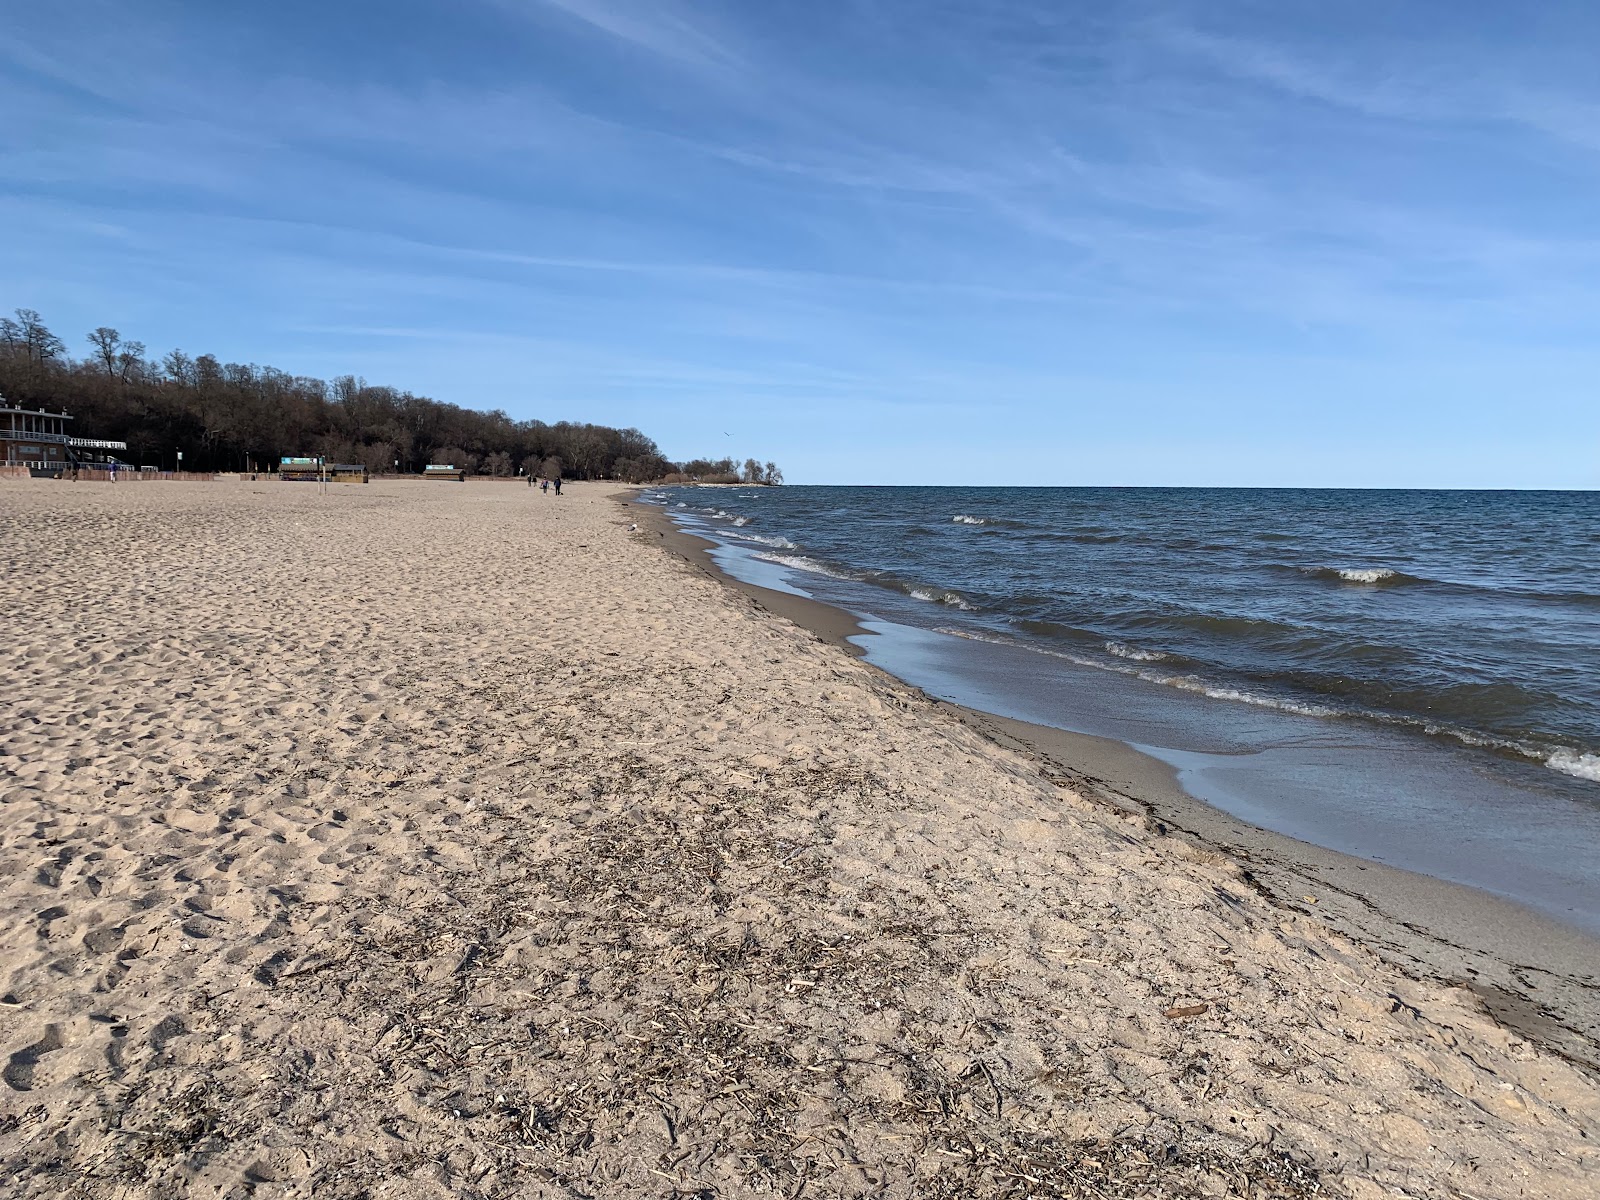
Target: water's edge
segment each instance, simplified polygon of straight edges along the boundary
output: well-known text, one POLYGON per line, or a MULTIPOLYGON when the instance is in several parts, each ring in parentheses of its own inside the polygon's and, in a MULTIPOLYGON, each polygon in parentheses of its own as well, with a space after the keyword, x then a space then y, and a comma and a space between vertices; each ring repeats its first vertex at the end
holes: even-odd
POLYGON ((1066 730, 939 699, 880 664, 866 647, 876 636, 857 615, 784 587, 767 587, 727 572, 712 555, 718 544, 680 529, 665 508, 636 502, 637 491, 617 495, 653 542, 777 616, 785 618, 876 667, 1001 746, 1026 754, 1080 795, 1141 819, 1156 836, 1181 836, 1242 865, 1252 883, 1283 908, 1319 918, 1408 972, 1471 989, 1504 1025, 1575 1062, 1600 1072, 1600 937, 1487 891, 1348 854, 1250 823, 1185 791, 1177 767, 1120 740, 1066 730), (1535 992, 1526 982, 1530 972, 1541 980, 1535 992))

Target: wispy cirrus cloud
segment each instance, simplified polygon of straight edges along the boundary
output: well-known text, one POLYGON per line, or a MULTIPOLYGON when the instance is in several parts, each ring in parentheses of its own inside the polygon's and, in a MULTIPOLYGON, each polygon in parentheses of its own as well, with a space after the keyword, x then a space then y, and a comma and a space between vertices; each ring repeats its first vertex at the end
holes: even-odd
POLYGON ((1166 19, 1148 24, 1154 38, 1170 51, 1199 60, 1235 78, 1268 86, 1288 95, 1379 119, 1421 123, 1502 122, 1517 124, 1585 149, 1600 149, 1600 96, 1535 82, 1537 71, 1511 69, 1480 47, 1463 46, 1438 38, 1386 45, 1377 53, 1330 55, 1249 36, 1214 33, 1166 19))
POLYGON ((543 10, 618 42, 668 60, 697 65, 733 65, 740 58, 723 40, 709 31, 704 22, 688 15, 676 0, 491 0, 501 8, 527 16, 543 10))
POLYGON ((9 232, 0 285, 69 328, 118 321, 153 345, 185 344, 311 370, 332 362, 451 398, 507 404, 542 390, 611 406, 608 416, 654 429, 652 400, 683 412, 772 405, 771 421, 824 402, 890 429, 919 403, 1039 406, 1105 396, 1170 426, 1189 412, 1175 399, 1211 387, 1226 436, 1250 442, 1249 413, 1270 412, 1284 390, 1339 386, 1398 406, 1440 381, 1462 405, 1532 362, 1571 363, 1600 329, 1600 247, 1588 203, 1600 102, 1573 28, 1507 41, 1486 13, 1427 0, 1398 8, 1153 0, 1070 7, 1041 0, 861 0, 827 9, 723 0, 414 0, 384 29, 342 6, 174 6, 149 15, 106 1, 87 23, 79 1, 38 8, 0 49, 0 106, 30 116, 0 128, 0 216, 9 232))

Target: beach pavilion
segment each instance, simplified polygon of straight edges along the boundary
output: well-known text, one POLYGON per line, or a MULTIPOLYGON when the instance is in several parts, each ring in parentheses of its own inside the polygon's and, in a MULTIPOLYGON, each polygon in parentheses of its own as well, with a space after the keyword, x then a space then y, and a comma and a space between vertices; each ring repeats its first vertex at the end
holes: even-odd
POLYGON ((95 467, 105 465, 107 452, 127 450, 127 442, 76 437, 67 434, 67 426, 74 418, 64 411, 52 413, 42 408, 35 410, 12 406, 0 396, 0 465, 26 467, 38 473, 57 474, 76 465, 95 467))

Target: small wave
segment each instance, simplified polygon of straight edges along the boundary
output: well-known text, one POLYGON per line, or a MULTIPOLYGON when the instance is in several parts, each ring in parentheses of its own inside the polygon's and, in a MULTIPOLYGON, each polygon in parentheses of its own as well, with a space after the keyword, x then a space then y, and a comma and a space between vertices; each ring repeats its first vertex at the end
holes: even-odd
POLYGON ((751 519, 749 516, 741 516, 734 518, 732 523, 737 527, 742 527, 748 524, 751 519))
POLYGON ((951 517, 952 523, 970 526, 979 526, 990 527, 994 529, 1022 529, 1028 526, 1023 522, 999 517, 962 514, 957 514, 951 517))
POLYGON ((1194 676, 1163 676, 1148 672, 1139 672, 1140 677, 1153 682, 1217 699, 1315 717, 1335 717, 1343 715, 1339 710, 1325 706, 1209 684, 1194 676))
POLYGON ((1011 646, 1093 668, 1135 677, 1148 682, 1216 699, 1315 717, 1336 717, 1346 715, 1334 708, 1210 683, 1196 676, 1165 673, 1139 667, 1121 665, 1072 653, 1031 645, 1011 639, 950 628, 941 628, 935 631, 991 644, 1011 646))
POLYGON ((1153 662, 1165 660, 1168 656, 1160 652, 1145 650, 1109 640, 1105 645, 1106 650, 1114 656, 1135 661, 1153 662))
MULTIPOLYGON (((1382 725, 1406 727, 1429 736, 1447 738, 1463 745, 1533 761, 1564 775, 1600 783, 1600 753, 1564 748, 1552 749, 1548 743, 1505 738, 1457 726, 1364 708, 1344 709, 1212 683, 1192 674, 1174 674, 1035 645, 1007 637, 951 627, 935 627, 936 632, 969 640, 1025 650, 1091 668, 1105 670, 1210 698, 1319 718, 1364 718, 1382 725)), ((1106 643, 1107 650, 1121 658, 1113 648, 1121 643, 1106 643)))
POLYGON ((860 577, 826 563, 805 556, 774 553, 756 553, 755 558, 793 569, 843 580, 856 580, 860 577))
POLYGON ((777 549, 794 550, 799 548, 796 543, 780 536, 771 536, 741 531, 723 530, 718 532, 717 536, 734 542, 761 545, 777 549))
POLYGON ((1097 531, 1085 532, 1035 530, 1030 534, 1031 538, 1044 542, 1063 543, 1078 545, 1108 545, 1119 544, 1129 539, 1121 535, 1097 531))
POLYGON ((1300 568, 1303 572, 1314 577, 1340 583, 1384 587, 1427 582, 1429 581, 1390 568, 1376 567, 1320 567, 1316 568, 1300 568))
POLYGON ((1600 754, 1582 752, 1563 748, 1551 754, 1545 761, 1546 766, 1564 774, 1600 783, 1600 754))
POLYGON ((910 588, 907 593, 913 598, 927 602, 938 603, 964 611, 976 611, 976 607, 956 592, 923 588, 910 588))

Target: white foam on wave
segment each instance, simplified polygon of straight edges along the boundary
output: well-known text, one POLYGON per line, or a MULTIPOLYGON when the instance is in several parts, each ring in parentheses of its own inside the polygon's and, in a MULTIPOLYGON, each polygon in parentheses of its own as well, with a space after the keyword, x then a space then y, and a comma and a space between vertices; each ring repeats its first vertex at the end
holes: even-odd
POLYGON ((1336 717, 1342 715, 1338 709, 1215 685, 1194 676, 1165 673, 1128 665, 1123 665, 1068 652, 1030 645, 1011 639, 950 628, 940 628, 935 631, 971 640, 1009 646, 1053 657, 1079 665, 1136 677, 1145 681, 1221 700, 1316 717, 1336 717))
POLYGON ((1146 650, 1109 640, 1105 645, 1106 650, 1114 656, 1135 661, 1153 662, 1165 660, 1168 656, 1164 653, 1146 650))
POLYGON ((856 577, 840 571, 816 560, 803 556, 765 552, 756 554, 755 558, 793 569, 843 580, 850 580, 856 577))
POLYGON ((1194 676, 1162 676, 1151 672, 1139 671, 1138 675, 1143 679, 1203 695, 1211 698, 1314 717, 1335 717, 1341 715, 1338 710, 1324 706, 1263 695, 1231 688, 1212 685, 1194 676))
MULTIPOLYGON (((1320 718, 1334 718, 1350 715, 1340 709, 1211 684, 1193 675, 1167 674, 1141 667, 1108 662, 1069 652, 1023 643, 1015 639, 950 627, 935 627, 935 632, 980 642, 1017 648, 1097 669, 1107 670, 1216 699, 1320 718)), ((1432 736, 1446 737, 1468 746, 1513 754, 1541 762, 1545 767, 1576 778, 1600 782, 1600 753, 1564 748, 1551 751, 1549 746, 1492 736, 1478 731, 1404 716, 1369 711, 1359 714, 1386 724, 1412 727, 1432 736)))
POLYGON ((1448 738, 1467 746, 1518 756, 1538 762, 1547 768, 1577 778, 1600 782, 1600 753, 1567 748, 1551 749, 1548 742, 1501 737, 1462 727, 1391 714, 1368 714, 1387 724, 1416 728, 1429 735, 1448 738))
POLYGON ((976 608, 957 593, 948 591, 940 591, 924 588, 913 588, 907 593, 913 598, 927 602, 939 603, 965 611, 976 611, 976 608))
POLYGON ((1342 579, 1348 582, 1374 584, 1395 577, 1395 570, 1384 568, 1336 568, 1335 573, 1342 579))
POLYGON ((1568 775, 1600 783, 1600 754, 1582 752, 1563 748, 1551 754, 1544 762, 1547 767, 1568 775))
POLYGON ((988 518, 974 516, 963 514, 957 514, 950 519, 955 523, 980 526, 991 523, 988 518))
POLYGON ((778 549, 792 550, 799 549, 796 544, 780 536, 765 536, 758 533, 728 533, 723 535, 739 542, 758 544, 778 549))
POLYGON ((748 516, 740 516, 733 519, 733 524, 738 527, 742 527, 748 524, 751 518, 748 516))

